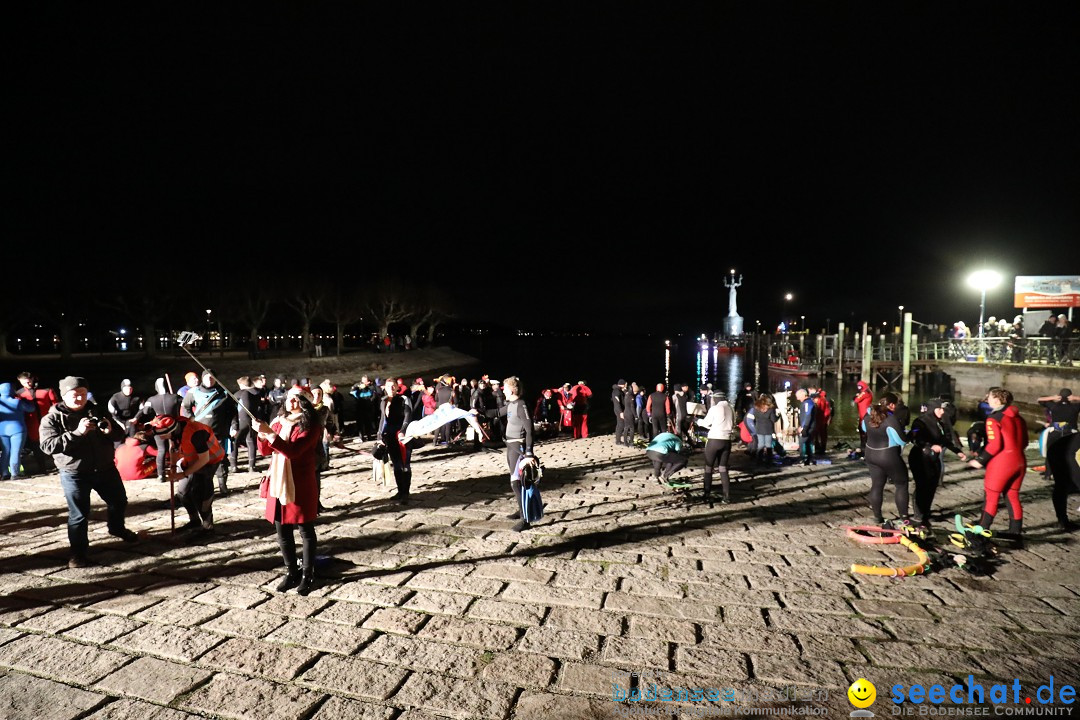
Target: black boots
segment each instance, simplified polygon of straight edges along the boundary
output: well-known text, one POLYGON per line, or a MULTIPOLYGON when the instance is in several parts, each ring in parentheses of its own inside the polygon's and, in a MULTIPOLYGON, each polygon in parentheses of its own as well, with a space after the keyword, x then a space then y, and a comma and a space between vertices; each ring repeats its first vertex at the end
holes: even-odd
POLYGON ((287 574, 275 588, 277 592, 285 592, 301 584, 301 573, 300 569, 296 567, 294 563, 290 568, 287 564, 287 574))
POLYGON ((306 596, 314 589, 314 566, 305 566, 302 571, 301 579, 297 591, 297 595, 306 596))

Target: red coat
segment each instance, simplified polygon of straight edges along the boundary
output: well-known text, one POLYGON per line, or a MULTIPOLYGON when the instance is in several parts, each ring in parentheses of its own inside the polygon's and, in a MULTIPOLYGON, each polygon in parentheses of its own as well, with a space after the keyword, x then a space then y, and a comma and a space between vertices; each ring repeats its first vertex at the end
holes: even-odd
MULTIPOLYGON (((268 456, 273 452, 278 452, 290 460, 295 491, 295 503, 281 506, 281 522, 287 524, 300 524, 315 521, 318 510, 318 490, 316 476, 316 468, 318 460, 318 448, 322 435, 322 428, 311 428, 303 431, 294 425, 288 440, 276 436, 271 444, 259 438, 258 447, 260 455, 268 456)), ((276 497, 267 497, 266 502, 265 517, 270 522, 277 520, 276 513, 279 503, 276 497)), ((280 421, 276 420, 271 426, 276 433, 281 427, 280 421)))
POLYGON ((157 452, 156 447, 141 444, 137 438, 126 438, 125 443, 115 449, 114 460, 122 480, 127 481, 144 479, 153 477, 157 474, 156 461, 157 452))

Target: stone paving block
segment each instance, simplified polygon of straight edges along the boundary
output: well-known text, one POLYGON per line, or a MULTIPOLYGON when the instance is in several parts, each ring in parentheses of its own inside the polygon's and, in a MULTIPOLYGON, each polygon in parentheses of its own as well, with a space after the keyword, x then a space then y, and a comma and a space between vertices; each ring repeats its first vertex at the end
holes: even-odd
POLYGON ((736 682, 749 679, 749 670, 743 653, 711 645, 706 646, 677 646, 675 656, 675 670, 680 673, 701 676, 723 678, 725 683, 736 682))
POLYGON ((560 690, 573 693, 611 698, 613 690, 613 684, 617 684, 622 688, 629 689, 631 680, 629 671, 596 665, 579 663, 566 663, 560 671, 557 685, 560 690))
POLYGON ((83 642, 95 644, 107 644, 116 638, 129 633, 142 626, 142 623, 120 616, 105 615, 101 616, 84 624, 76 626, 61 633, 64 635, 83 642))
POLYGON ((0 647, 0 666, 51 677, 64 682, 85 685, 94 683, 130 661, 130 657, 121 653, 51 637, 34 635, 25 635, 0 647))
POLYGON ((866 659, 857 649, 854 641, 850 638, 838 636, 801 634, 796 636, 796 641, 801 648, 803 657, 813 659, 828 659, 843 663, 865 663, 866 659))
POLYGON ((974 593, 943 589, 934 591, 945 604, 956 607, 979 608, 994 610, 1003 610, 1010 613, 1016 612, 1031 613, 1060 614, 1058 610, 1040 599, 1026 596, 1009 595, 998 593, 974 593))
POLYGON ((700 567, 702 571, 720 574, 753 577, 773 577, 772 569, 782 566, 775 566, 741 562, 711 560, 705 559, 700 561, 700 567))
POLYGON ((250 609, 269 599, 270 595, 263 591, 255 588, 231 586, 219 586, 193 598, 195 602, 231 608, 250 609))
POLYGON ((387 666, 372 662, 353 656, 325 655, 299 678, 297 684, 319 690, 368 700, 383 701, 393 696, 409 672, 405 669, 387 666))
POLYGON ((49 605, 43 606, 39 603, 34 603, 19 599, 4 597, 0 597, 0 626, 13 626, 31 617, 45 613, 54 608, 49 605))
POLYGON ((85 720, 199 720, 202 716, 164 707, 133 699, 118 699, 111 702, 92 714, 86 717, 85 720))
POLYGON ((600 639, 598 635, 580 632, 564 631, 546 627, 534 627, 526 630, 525 634, 519 644, 519 650, 553 657, 566 658, 577 660, 590 660, 594 659, 599 649, 600 639))
POLYGON ((474 600, 473 596, 427 590, 418 591, 403 605, 404 609, 434 614, 442 614, 459 616, 463 615, 466 609, 474 600))
POLYGON ((768 610, 768 619, 773 626, 793 632, 885 639, 889 636, 875 624, 864 620, 833 615, 828 615, 788 610, 768 610))
POLYGON ((577 631, 583 629, 603 635, 623 635, 624 616, 620 614, 606 611, 566 607, 551 608, 543 622, 544 626, 556 629, 577 631))
POLYGON ((768 626, 765 616, 766 611, 761 608, 756 607, 734 606, 723 606, 722 611, 724 624, 734 626, 748 626, 758 628, 764 628, 768 626))
POLYGON ((0 628, 0 645, 1 645, 22 635, 18 630, 7 628, 0 628))
POLYGON ((263 680, 224 673, 216 674, 206 685, 197 689, 179 703, 182 708, 237 720, 289 720, 304 716, 324 698, 321 693, 294 686, 277 684, 263 680))
MULTIPOLYGON (((696 625, 691 622, 632 616, 629 620, 626 637, 660 640, 682 644, 695 644, 697 640, 697 632, 696 625)), ((603 633, 613 635, 616 633, 603 633)))
POLYGON ((498 580, 504 582, 511 582, 545 584, 554 576, 554 572, 542 568, 505 563, 484 563, 479 565, 470 576, 498 580))
POLYGON ((1025 633, 1018 636, 1022 645, 1032 654, 1053 657, 1080 657, 1080 638, 1072 637, 1061 637, 1029 633, 1025 633))
POLYGON ((930 612, 925 606, 912 603, 869 599, 867 600, 853 600, 851 604, 858 614, 866 616, 905 618, 932 620, 934 616, 930 612))
MULTIPOLYGON (((556 663, 549 658, 532 654, 509 652, 495 654, 490 661, 483 663, 479 675, 480 679, 517 687, 532 688, 543 688, 549 686, 556 669, 556 663)), ((487 655, 481 657, 482 661, 486 660, 487 655)))
POLYGON ((332 696, 316 711, 310 720, 390 720, 396 710, 392 707, 332 696))
POLYGON ((1023 633, 1019 629, 1013 630, 983 625, 974 618, 954 622, 947 625, 939 622, 934 623, 918 620, 891 618, 885 620, 885 624, 899 639, 918 638, 924 643, 946 647, 972 648, 990 650, 1017 646, 1019 642, 1017 635, 1023 633))
POLYGON ((314 616, 320 622, 340 624, 352 627, 360 626, 374 613, 381 609, 376 606, 368 605, 360 603, 337 601, 331 604, 314 616))
POLYGON ((458 577, 441 573, 427 572, 416 573, 406 584, 406 587, 417 590, 429 590, 456 593, 486 597, 494 597, 504 586, 502 581, 477 577, 458 577))
POLYGON ((487 681, 477 680, 466 681, 451 679, 431 673, 412 673, 395 697, 395 702, 416 706, 434 713, 464 720, 472 718, 489 718, 493 720, 501 720, 508 715, 512 698, 516 692, 515 688, 487 681))
POLYGON ((749 627, 739 627, 725 624, 702 627, 702 644, 717 647, 723 647, 743 652, 756 652, 769 654, 800 655, 799 648, 790 634, 776 629, 768 629, 749 627))
POLYGON ((319 656, 319 652, 308 648, 293 647, 266 641, 246 639, 230 639, 209 651, 197 661, 200 666, 217 670, 224 670, 244 675, 254 675, 281 682, 286 682, 294 678, 298 672, 319 656))
POLYGON ((378 608, 362 623, 362 627, 366 629, 405 635, 414 635, 432 616, 423 613, 397 608, 378 608))
POLYGON ((681 584, 672 582, 625 577, 620 580, 619 591, 633 595, 657 598, 681 599, 685 596, 685 592, 681 584))
POLYGON ((321 597, 301 596, 290 594, 277 594, 261 605, 257 606, 259 612, 282 615, 297 618, 307 618, 315 615, 331 605, 331 601, 321 597))
POLYGON ((252 610, 232 609, 200 625, 202 629, 215 631, 227 635, 255 638, 263 637, 282 625, 286 622, 286 618, 281 616, 252 610))
POLYGON ((624 612, 631 615, 643 615, 661 618, 671 618, 708 623, 720 622, 722 614, 717 606, 690 600, 668 600, 631 595, 623 593, 613 592, 607 594, 604 603, 604 609, 616 612, 624 612))
POLYGON ((500 651, 508 649, 517 641, 518 635, 517 630, 509 626, 445 616, 434 616, 418 634, 419 638, 434 640, 473 647, 482 650, 500 651))
POLYGON ((130 617, 161 602, 162 598, 152 597, 144 597, 132 594, 121 594, 87 605, 83 609, 96 613, 107 614, 130 617))
POLYGON ((1038 632, 1051 633, 1062 635, 1080 635, 1080 621, 1075 617, 1067 615, 1054 615, 1031 612, 1008 611, 1007 614, 1025 628, 1038 632))
POLYGON ((124 636, 115 639, 111 642, 119 648, 138 653, 144 653, 182 662, 191 662, 226 639, 222 636, 199 629, 153 624, 146 624, 124 636))
MULTIPOLYGON (((967 677, 956 677, 943 673, 930 671, 926 672, 914 671, 909 669, 883 668, 860 664, 850 664, 845 666, 845 680, 853 682, 859 678, 864 678, 875 684, 878 689, 879 701, 885 697, 883 689, 891 687, 896 684, 901 684, 907 687, 917 684, 927 688, 937 684, 947 687, 967 677)), ((945 704, 952 704, 946 696, 945 704)), ((847 701, 846 694, 843 700, 847 701)))
POLYGON ((538 626, 548 609, 539 605, 492 599, 480 598, 470 605, 466 615, 471 618, 525 627, 538 626))
POLYGON ((649 639, 629 637, 607 637, 604 641, 601 656, 603 662, 634 669, 653 668, 669 670, 669 643, 664 640, 649 639))
POLYGON ((201 624, 214 617, 223 613, 223 609, 216 606, 211 606, 180 599, 169 599, 157 603, 132 615, 133 619, 144 622, 168 623, 184 627, 193 627, 201 624))
POLYGON ((851 606, 845 602, 843 598, 818 594, 796 593, 781 593, 780 600, 786 609, 805 612, 835 614, 848 616, 853 613, 851 606))
POLYGON ((693 601, 703 601, 713 605, 721 605, 725 607, 738 606, 751 606, 757 608, 780 608, 780 605, 774 593, 755 590, 738 589, 716 584, 708 585, 687 583, 686 588, 686 597, 693 601))
POLYGON ((326 652, 347 655, 353 654, 376 636, 374 631, 322 622, 317 619, 299 619, 293 618, 266 636, 265 640, 291 645, 296 645, 326 652))
POLYGON ((515 708, 515 720, 548 720, 553 717, 562 720, 613 720, 624 717, 617 712, 622 708, 608 699, 592 698, 544 693, 531 694, 526 692, 519 700, 515 708))
POLYGON ((768 683, 779 686, 790 685, 807 685, 818 688, 840 689, 849 686, 840 664, 832 661, 816 659, 812 661, 794 660, 790 658, 772 655, 764 655, 752 654, 751 660, 755 677, 768 683))
POLYGON ((347 600, 351 602, 364 602, 368 604, 375 604, 384 608, 393 608, 403 603, 414 591, 401 587, 386 587, 364 583, 351 582, 339 585, 328 590, 325 596, 337 600, 347 600))
POLYGON ((603 593, 594 591, 582 590, 574 588, 562 588, 523 583, 509 583, 498 597, 502 599, 533 604, 599 609, 602 603, 603 593))
POLYGON ((210 582, 193 581, 176 578, 170 578, 156 585, 148 587, 143 591, 146 595, 166 598, 191 599, 215 588, 215 584, 210 582))
MULTIPOLYGON (((558 572, 551 581, 550 585, 555 588, 580 589, 603 592, 615 590, 618 586, 620 576, 614 572, 608 573, 601 564, 583 563, 558 572)), ((639 570, 637 566, 622 565, 620 569, 639 570)))
POLYGON ((943 648, 921 645, 915 645, 904 642, 884 642, 862 641, 860 646, 865 654, 869 657, 872 664, 882 667, 891 667, 909 670, 935 670, 954 673, 979 675, 985 672, 972 657, 953 648, 943 648))
POLYGON ((19 673, 8 673, 0 676, 0 717, 9 718, 13 720, 22 718, 37 720, 73 720, 95 707, 104 703, 109 699, 105 696, 89 692, 53 681, 19 673))
POLYGON ((61 607, 40 615, 36 615, 20 622, 15 626, 20 630, 29 630, 53 634, 57 634, 101 616, 88 612, 61 607))
POLYGON ((452 676, 466 679, 474 677, 479 669, 481 652, 475 649, 394 635, 380 635, 359 654, 361 658, 394 666, 402 666, 412 669, 442 672, 452 676))
POLYGON ((95 685, 95 689, 115 695, 133 697, 161 704, 170 704, 173 699, 200 684, 210 677, 212 673, 179 664, 148 657, 140 657, 104 678, 95 685))

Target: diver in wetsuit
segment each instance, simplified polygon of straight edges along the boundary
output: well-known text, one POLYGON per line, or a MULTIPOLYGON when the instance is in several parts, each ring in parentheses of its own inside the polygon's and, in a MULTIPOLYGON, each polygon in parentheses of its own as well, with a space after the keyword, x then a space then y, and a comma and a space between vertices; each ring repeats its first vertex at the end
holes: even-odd
POLYGON ((908 518, 909 493, 908 486, 909 480, 907 467, 904 463, 901 452, 905 444, 904 433, 895 417, 889 410, 889 393, 872 405, 860 425, 866 437, 864 455, 871 478, 869 501, 875 522, 880 525, 884 522, 882 508, 884 487, 890 479, 894 485, 894 497, 900 525, 910 524, 908 518))
POLYGON ((907 458, 915 484, 915 523, 929 528, 930 513, 936 490, 943 477, 944 471, 944 451, 948 449, 959 455, 962 461, 967 459, 962 448, 955 442, 954 435, 944 424, 945 409, 942 401, 934 399, 928 402, 925 411, 913 422, 910 435, 913 445, 907 458))
POLYGON ((1026 470, 1025 449, 1028 443, 1026 423, 1012 402, 1013 395, 1005 388, 993 388, 987 398, 993 412, 987 419, 987 445, 977 457, 969 462, 970 467, 987 469, 984 481, 985 501, 980 524, 984 529, 989 528, 995 517, 1001 495, 1005 493, 1010 520, 1008 533, 998 533, 999 537, 1008 537, 1019 540, 1021 536, 1023 515, 1019 492, 1026 470))

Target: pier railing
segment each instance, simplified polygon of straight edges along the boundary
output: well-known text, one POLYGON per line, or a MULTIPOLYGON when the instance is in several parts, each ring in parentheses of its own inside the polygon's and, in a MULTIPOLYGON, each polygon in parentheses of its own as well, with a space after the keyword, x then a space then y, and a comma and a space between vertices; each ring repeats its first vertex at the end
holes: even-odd
MULTIPOLYGON (((1080 340, 1032 336, 1024 338, 999 337, 956 339, 918 342, 913 338, 910 348, 909 361, 925 367, 935 361, 1002 363, 1024 365, 1058 365, 1065 366, 1080 364, 1080 340)), ((812 337, 801 344, 800 361, 819 364, 823 370, 833 370, 842 363, 844 368, 853 370, 861 365, 865 348, 849 341, 839 348, 836 335, 830 335, 817 342, 812 337)), ((893 364, 903 362, 903 347, 898 338, 887 336, 875 336, 870 342, 869 355, 874 364, 893 364)), ((782 348, 791 346, 788 340, 783 343, 773 343, 773 354, 787 356, 782 348)))

